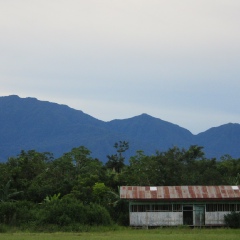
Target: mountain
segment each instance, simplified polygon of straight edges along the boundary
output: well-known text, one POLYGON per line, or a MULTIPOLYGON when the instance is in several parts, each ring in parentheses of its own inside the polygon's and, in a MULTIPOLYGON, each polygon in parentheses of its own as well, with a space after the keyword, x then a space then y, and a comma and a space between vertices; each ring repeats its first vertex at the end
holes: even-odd
POLYGON ((236 158, 240 158, 240 124, 233 123, 229 123, 218 127, 213 127, 206 131, 195 136, 196 142, 199 146, 204 146, 204 149, 207 154, 207 155, 220 157, 224 154, 228 154, 236 158))
POLYGON ((13 94, 12 96, 0 97, 0 161, 6 161, 8 157, 17 155, 22 150, 28 150, 33 149, 40 152, 48 151, 53 153, 55 157, 60 157, 63 153, 71 151, 72 148, 82 145, 92 151, 92 156, 98 158, 104 162, 108 161, 106 155, 115 153, 113 146, 116 141, 123 140, 128 141, 130 147, 126 156, 127 158, 134 155, 137 150, 143 150, 147 154, 154 154, 157 150, 164 151, 174 146, 187 148, 193 144, 203 146, 207 157, 219 157, 225 154, 228 154, 236 158, 240 158, 240 124, 233 124, 229 123, 219 127, 215 127, 197 135, 193 135, 190 131, 172 123, 144 114, 127 119, 105 122, 97 119, 79 110, 73 109, 65 105, 61 105, 45 101, 40 101, 35 98, 21 98, 13 94))
POLYGON ((123 138, 130 142, 130 146, 136 150, 143 149, 146 153, 151 154, 156 152, 156 150, 166 150, 170 147, 175 146, 184 147, 188 147, 191 141, 193 136, 191 132, 174 124, 167 122, 157 118, 152 117, 146 114, 145 114, 128 119, 120 120, 114 120, 109 122, 108 124, 110 131, 114 131, 118 134, 123 134, 123 138))

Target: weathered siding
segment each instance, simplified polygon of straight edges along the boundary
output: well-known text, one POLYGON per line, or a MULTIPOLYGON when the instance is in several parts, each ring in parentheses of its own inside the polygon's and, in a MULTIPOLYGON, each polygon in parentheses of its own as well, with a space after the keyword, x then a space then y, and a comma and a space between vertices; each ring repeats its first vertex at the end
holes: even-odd
POLYGON ((130 226, 171 226, 182 225, 183 223, 183 213, 181 212, 131 212, 130 215, 130 226))
MULTIPOLYGON (((130 215, 130 226, 174 226, 183 225, 183 213, 181 212, 131 212, 130 215)), ((219 225, 224 225, 224 215, 229 214, 229 212, 208 212, 206 213, 205 214, 205 224, 202 225, 214 226, 219 225)))
POLYGON ((229 212, 206 212, 205 215, 205 225, 223 225, 225 224, 224 219, 224 215, 231 213, 229 212))

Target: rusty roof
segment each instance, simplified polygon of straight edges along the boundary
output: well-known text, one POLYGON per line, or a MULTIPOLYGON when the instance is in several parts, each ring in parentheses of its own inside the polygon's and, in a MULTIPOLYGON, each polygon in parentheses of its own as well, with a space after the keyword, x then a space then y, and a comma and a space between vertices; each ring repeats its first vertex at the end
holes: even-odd
POLYGON ((240 200, 240 186, 120 186, 120 198, 124 199, 133 200, 171 200, 173 201, 188 200, 240 200))

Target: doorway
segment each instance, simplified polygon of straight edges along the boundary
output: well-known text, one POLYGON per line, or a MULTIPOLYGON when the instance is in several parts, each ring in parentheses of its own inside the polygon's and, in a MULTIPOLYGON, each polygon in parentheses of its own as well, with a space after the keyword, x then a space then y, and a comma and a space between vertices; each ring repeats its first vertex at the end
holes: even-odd
POLYGON ((191 205, 186 205, 184 206, 183 207, 183 224, 186 225, 193 225, 193 206, 191 205))

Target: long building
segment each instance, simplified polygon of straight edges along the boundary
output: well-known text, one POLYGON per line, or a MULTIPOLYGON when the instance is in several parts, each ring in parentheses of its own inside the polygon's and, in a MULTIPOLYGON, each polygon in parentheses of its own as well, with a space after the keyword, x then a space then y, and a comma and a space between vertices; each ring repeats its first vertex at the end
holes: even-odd
POLYGON ((240 186, 120 186, 120 198, 129 201, 129 208, 130 226, 175 226, 179 225, 200 226, 224 226, 224 215, 225 215, 234 211, 240 212, 240 186))

